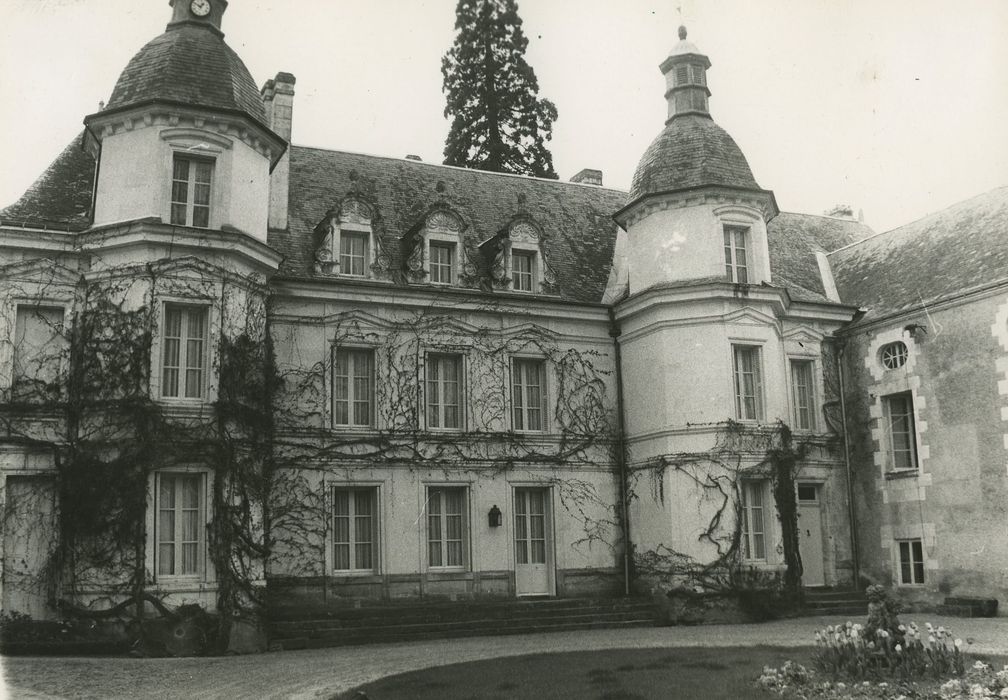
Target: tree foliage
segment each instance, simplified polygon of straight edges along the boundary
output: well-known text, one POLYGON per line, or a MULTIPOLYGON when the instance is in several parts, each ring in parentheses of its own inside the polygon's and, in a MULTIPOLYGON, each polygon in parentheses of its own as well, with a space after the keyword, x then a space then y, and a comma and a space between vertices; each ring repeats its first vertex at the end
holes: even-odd
POLYGON ((456 40, 441 62, 447 103, 444 115, 453 119, 444 152, 446 164, 500 172, 557 178, 546 142, 550 140, 557 113, 555 106, 547 99, 538 97, 538 82, 534 71, 523 57, 528 41, 523 33, 516 0, 459 0, 456 11, 456 40))

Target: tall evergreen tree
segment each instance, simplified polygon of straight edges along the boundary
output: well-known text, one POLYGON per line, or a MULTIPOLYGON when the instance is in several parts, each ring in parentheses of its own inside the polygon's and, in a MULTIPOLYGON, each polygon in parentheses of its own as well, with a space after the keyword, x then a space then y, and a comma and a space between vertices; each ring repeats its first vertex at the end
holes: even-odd
POLYGON ((522 31, 516 0, 459 0, 456 11, 456 37, 453 45, 442 60, 443 89, 447 96, 446 117, 453 117, 444 152, 446 164, 503 172, 557 178, 546 142, 551 138, 553 121, 557 118, 556 107, 547 99, 538 97, 538 83, 534 71, 523 56, 528 42, 522 31))

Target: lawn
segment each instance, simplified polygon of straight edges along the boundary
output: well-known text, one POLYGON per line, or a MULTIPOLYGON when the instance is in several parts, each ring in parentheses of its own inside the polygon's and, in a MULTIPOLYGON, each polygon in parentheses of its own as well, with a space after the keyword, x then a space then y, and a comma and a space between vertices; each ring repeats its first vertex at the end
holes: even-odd
POLYGON ((359 698, 362 690, 370 700, 423 700, 545 698, 588 700, 630 700, 687 698, 691 700, 707 700, 776 697, 752 687, 764 665, 779 666, 791 658, 807 664, 811 654, 810 647, 784 648, 777 647, 725 648, 627 649, 518 656, 444 666, 387 677, 338 696, 340 700, 359 698))

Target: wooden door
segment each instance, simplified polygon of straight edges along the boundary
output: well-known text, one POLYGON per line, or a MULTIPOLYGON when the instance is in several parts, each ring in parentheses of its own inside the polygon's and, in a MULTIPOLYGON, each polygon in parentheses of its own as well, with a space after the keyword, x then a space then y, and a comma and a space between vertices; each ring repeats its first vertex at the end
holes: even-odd
POLYGON ((549 490, 541 488, 516 488, 515 492, 514 523, 516 595, 521 596, 538 596, 551 594, 552 545, 549 523, 549 490))
POLYGON ((798 522, 800 551, 803 567, 803 586, 825 586, 825 576, 822 519, 820 498, 821 488, 814 484, 798 484, 799 517, 798 522))
POLYGON ((45 568, 56 544, 55 513, 55 481, 49 476, 9 476, 6 480, 4 514, 3 587, 2 606, 4 612, 16 611, 30 615, 33 619, 45 619, 53 614, 46 605, 49 589, 45 568))

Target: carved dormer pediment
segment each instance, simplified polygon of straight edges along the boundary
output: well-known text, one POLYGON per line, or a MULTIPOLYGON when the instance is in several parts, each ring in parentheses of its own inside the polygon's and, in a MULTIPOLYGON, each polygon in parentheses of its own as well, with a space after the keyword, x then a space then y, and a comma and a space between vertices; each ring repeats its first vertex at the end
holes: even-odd
POLYGON ((316 229, 322 233, 315 255, 315 272, 321 275, 368 279, 389 279, 391 272, 391 259, 382 246, 380 219, 374 206, 356 195, 349 195, 330 211, 316 229))

